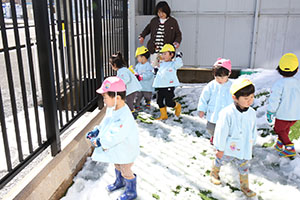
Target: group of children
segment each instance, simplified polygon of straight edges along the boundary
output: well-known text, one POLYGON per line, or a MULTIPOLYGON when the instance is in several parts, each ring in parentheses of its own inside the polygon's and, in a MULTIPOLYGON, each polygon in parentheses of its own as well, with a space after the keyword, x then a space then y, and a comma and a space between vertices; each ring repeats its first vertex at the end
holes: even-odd
MULTIPOLYGON (((116 181, 112 184, 107 186, 107 190, 111 192, 123 187, 127 188, 119 198, 121 200, 135 199, 137 195, 136 188, 136 176, 131 169, 135 159, 139 154, 139 143, 137 127, 132 113, 135 109, 139 110, 141 99, 145 99, 149 109, 153 88, 157 91, 157 102, 161 114, 158 120, 164 120, 168 118, 166 106, 175 108, 175 115, 179 117, 181 110, 181 105, 173 100, 175 87, 180 84, 176 75, 177 69, 183 66, 182 53, 175 54, 175 47, 170 44, 165 44, 161 50, 162 61, 155 76, 153 68, 147 60, 149 56, 148 48, 139 47, 136 52, 138 63, 132 71, 127 68, 120 53, 111 56, 110 63, 113 69, 117 71, 117 76, 106 78, 97 92, 101 94, 107 107, 106 114, 99 126, 87 134, 87 137, 95 148, 92 159, 96 161, 115 163, 116 181)), ((252 157, 252 148, 257 136, 256 125, 256 114, 254 109, 249 106, 253 105, 255 88, 252 82, 247 79, 238 79, 233 82, 229 79, 231 72, 231 61, 220 57, 213 66, 214 79, 205 86, 200 97, 197 109, 201 118, 206 117, 207 121, 207 130, 211 135, 210 143, 216 147, 216 155, 211 172, 211 182, 215 184, 221 184, 219 174, 221 166, 225 163, 230 162, 237 164, 240 176, 240 184, 241 190, 246 196, 251 197, 257 194, 249 189, 248 176, 250 166, 249 161, 252 157)), ((283 77, 274 84, 269 100, 267 119, 270 123, 276 118, 274 130, 279 135, 275 147, 281 157, 296 156, 295 148, 288 136, 290 127, 300 118, 300 108, 297 104, 300 100, 299 80, 293 77, 297 73, 299 64, 297 58, 294 54, 284 54, 280 61, 277 70, 283 77)))

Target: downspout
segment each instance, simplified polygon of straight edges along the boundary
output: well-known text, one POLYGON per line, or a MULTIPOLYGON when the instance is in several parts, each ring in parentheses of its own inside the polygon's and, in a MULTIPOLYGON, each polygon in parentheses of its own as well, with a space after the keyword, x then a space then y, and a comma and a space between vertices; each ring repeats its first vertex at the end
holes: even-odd
POLYGON ((255 9, 254 21, 253 28, 253 33, 252 44, 251 51, 250 64, 250 68, 253 69, 254 69, 254 64, 256 51, 257 37, 259 15, 260 5, 261 0, 256 0, 255 9))

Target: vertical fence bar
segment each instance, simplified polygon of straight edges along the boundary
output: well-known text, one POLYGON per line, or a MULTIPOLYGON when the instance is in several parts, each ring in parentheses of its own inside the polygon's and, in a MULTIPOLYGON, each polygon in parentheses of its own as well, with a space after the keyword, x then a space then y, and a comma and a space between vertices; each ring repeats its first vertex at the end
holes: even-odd
MULTIPOLYGON (((96 77, 96 88, 100 87, 100 86, 103 81, 104 74, 103 61, 103 50, 102 31, 102 24, 101 5, 101 0, 93 0, 93 15, 94 21, 93 19, 94 27, 94 33, 95 37, 94 39, 95 57, 96 77)), ((104 107, 102 96, 100 96, 98 103, 99 110, 100 109, 104 107)))
POLYGON ((74 27, 73 12, 73 8, 72 10, 73 5, 73 1, 69 1, 69 12, 70 30, 70 38, 71 46, 70 44, 72 58, 71 58, 73 61, 72 60, 73 68, 74 88, 75 90, 75 97, 74 99, 72 95, 71 97, 73 101, 73 98, 75 101, 77 114, 79 111, 79 93, 78 88, 77 71, 76 59, 75 46, 75 41, 74 36, 75 38, 74 31, 74 27))
POLYGON ((86 41, 87 58, 87 73, 88 81, 87 79, 88 95, 88 101, 92 100, 91 99, 91 87, 90 83, 91 79, 90 74, 90 54, 89 43, 90 45, 89 40, 89 33, 88 24, 89 26, 88 19, 88 15, 87 0, 84 0, 84 5, 85 21, 86 41))
MULTIPOLYGON (((109 15, 110 10, 108 10, 108 0, 105 0, 105 3, 106 17, 105 23, 106 27, 105 25, 106 39, 105 37, 106 48, 105 48, 107 52, 108 58, 112 55, 112 52, 110 50, 110 41, 109 43, 110 37, 110 32, 109 28, 110 18, 110 13, 109 15)), ((112 70, 112 69, 108 64, 108 75, 109 77, 112 73, 111 74, 112 70)))
MULTIPOLYGON (((56 0, 57 15, 57 19, 59 35, 59 44, 60 62, 61 70, 63 85, 63 92, 65 100, 67 97, 67 93, 66 78, 65 66, 64 49, 64 37, 62 25, 64 22, 62 21, 61 14, 61 4, 60 6, 61 1, 60 0, 56 0)), ((66 118, 66 122, 70 121, 69 120, 69 115, 67 109, 68 105, 66 99, 64 102, 64 106, 66 110, 65 113, 66 118)))
POLYGON ((5 25, 4 19, 4 15, 2 7, 2 0, 0 3, 1 7, 0 12, 0 24, 4 53, 5 62, 7 74, 8 83, 9 87, 10 98, 11 102, 13 118, 15 130, 16 140, 17 144, 18 154, 19 161, 23 161, 23 155, 21 143, 20 132, 18 119, 17 112, 16 100, 14 90, 13 78, 12 74, 10 58, 9 52, 8 43, 5 25))
POLYGON ((25 84, 25 79, 24 74, 22 57, 21 52, 20 44, 20 40, 18 28, 17 18, 16 13, 15 2, 14 0, 10 0, 12 15, 13 23, 14 35, 16 46, 17 58, 19 75, 21 87, 22 97, 23 104, 24 114, 25 119, 27 136, 28 142, 29 152, 32 153, 33 151, 32 141, 30 125, 29 118, 28 107, 27 98, 27 94, 25 84))
POLYGON ((101 18, 102 24, 101 29, 102 27, 102 33, 103 39, 102 37, 103 47, 103 54, 102 54, 104 59, 103 60, 104 75, 105 77, 108 76, 107 70, 108 72, 107 63, 107 59, 108 59, 106 51, 106 46, 105 41, 106 35, 105 28, 106 18, 105 9, 104 0, 101 0, 101 7, 102 13, 101 18))
POLYGON ((4 145, 5 155, 6 159, 6 163, 8 171, 11 171, 12 169, 11 158, 10 153, 8 140, 6 126, 4 111, 2 98, 1 87, 0 88, 0 118, 2 134, 2 137, 4 145))
POLYGON ((80 90, 79 97, 80 95, 79 104, 78 102, 80 110, 83 106, 83 93, 82 88, 83 90, 82 83, 82 69, 81 64, 82 66, 81 55, 81 49, 79 25, 79 15, 78 17, 79 12, 78 5, 78 1, 76 0, 74 2, 75 12, 76 30, 77 35, 76 39, 77 43, 77 55, 79 76, 79 86, 80 90))
POLYGON ((50 34, 48 18, 47 0, 32 0, 36 30, 36 34, 38 54, 38 59, 40 70, 40 74, 42 89, 43 102, 45 121, 47 138, 51 144, 51 149, 52 157, 59 153, 61 149, 59 133, 57 117, 57 112, 56 114, 57 107, 55 99, 55 90, 53 68, 50 39, 50 34))
POLYGON ((38 145, 40 146, 42 143, 40 125, 38 109, 37 96, 36 92, 35 75, 34 77, 35 74, 33 66, 33 59, 31 45, 30 36, 28 19, 27 12, 26 0, 22 0, 22 6, 24 25, 25 29, 26 43, 27 55, 29 67, 30 75, 31 86, 33 103, 35 116, 36 129, 37 133, 37 137, 38 145))
POLYGON ((123 27, 124 31, 123 32, 124 36, 123 34, 124 40, 124 58, 127 63, 128 63, 128 4, 127 0, 123 0, 123 27))
MULTIPOLYGON (((88 5, 89 11, 88 9, 89 14, 89 18, 90 36, 90 45, 91 63, 92 77, 91 75, 92 83, 91 89, 92 91, 92 99, 94 98, 96 94, 95 90, 96 90, 95 73, 94 55, 94 42, 92 21, 93 20, 92 15, 92 6, 91 1, 93 0, 88 0, 88 5)), ((97 19, 95 20, 100 20, 98 19, 97 19)))
MULTIPOLYGON (((70 50, 72 48, 74 48, 71 43, 70 39, 71 37, 69 28, 71 22, 69 21, 70 17, 72 14, 68 9, 67 3, 66 0, 63 0, 64 19, 65 24, 66 44, 66 49, 67 55, 66 53, 67 58, 68 76, 68 81, 69 85, 68 86, 69 90, 71 111, 71 116, 74 117, 74 111, 73 92, 73 83, 72 85, 73 78, 73 74, 72 65, 75 63, 72 63, 71 55, 70 50)), ((66 112, 68 112, 69 108, 68 109, 67 107, 66 112)))
POLYGON ((83 69, 84 85, 83 89, 84 101, 84 106, 88 104, 87 86, 86 79, 86 59, 85 54, 86 56, 85 49, 85 42, 84 35, 85 37, 84 29, 83 10, 82 0, 79 0, 80 4, 79 3, 80 11, 81 28, 82 50, 83 65, 83 69))
POLYGON ((61 95, 60 86, 59 67, 58 62, 57 47, 56 42, 57 44, 56 35, 56 31, 55 26, 56 26, 54 18, 54 4, 53 0, 49 0, 50 12, 51 27, 52 33, 52 40, 54 59, 53 57, 54 62, 55 70, 56 90, 57 96, 58 109, 60 126, 61 127, 63 126, 62 109, 61 95))

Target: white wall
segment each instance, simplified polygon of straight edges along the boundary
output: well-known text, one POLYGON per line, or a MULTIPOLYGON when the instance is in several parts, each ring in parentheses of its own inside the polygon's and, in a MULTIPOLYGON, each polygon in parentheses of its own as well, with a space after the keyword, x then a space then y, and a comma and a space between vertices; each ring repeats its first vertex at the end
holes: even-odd
MULTIPOLYGON (((253 64, 255 68, 275 68, 282 54, 289 52, 293 52, 300 57, 300 0, 188 0, 184 1, 180 0, 167 0, 172 10, 172 14, 178 21, 183 35, 183 39, 180 50, 184 52, 184 62, 186 66, 209 67, 214 63, 217 57, 231 58, 234 68, 248 68, 251 64, 251 54, 253 57, 253 64), (255 19, 256 4, 258 1, 257 35, 253 34, 255 19), (254 46, 252 44, 254 38, 254 46), (251 53, 253 47, 253 55, 251 53)), ((138 9, 143 1, 136 1, 136 16, 135 41, 131 41, 137 48, 139 45, 137 37, 148 23, 153 16, 145 16, 139 15, 138 9)))

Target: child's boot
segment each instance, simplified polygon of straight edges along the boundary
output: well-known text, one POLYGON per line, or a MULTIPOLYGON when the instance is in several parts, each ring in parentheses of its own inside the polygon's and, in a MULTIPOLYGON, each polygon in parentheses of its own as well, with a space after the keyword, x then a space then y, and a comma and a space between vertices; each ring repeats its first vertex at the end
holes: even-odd
POLYGON ((277 139, 277 141, 274 147, 278 152, 281 152, 283 149, 283 142, 282 144, 281 140, 277 139))
POLYGON ((134 118, 135 119, 137 119, 138 113, 134 108, 132 111, 131 111, 134 118))
POLYGON ((211 178, 210 180, 213 184, 218 185, 222 184, 221 183, 219 175, 220 169, 220 168, 215 166, 214 164, 212 170, 210 174, 211 178))
POLYGON ((175 108, 175 114, 178 118, 181 112, 181 103, 180 105, 177 101, 176 104, 174 108, 175 108))
POLYGON ((138 112, 142 111, 142 110, 141 106, 135 106, 135 111, 138 112))
POLYGON ((151 103, 150 105, 150 103, 152 102, 148 101, 146 105, 146 109, 149 110, 150 110, 151 103))
POLYGON ((252 197, 256 196, 256 193, 253 191, 249 189, 249 187, 248 174, 244 175, 241 175, 240 173, 240 183, 241 191, 248 197, 252 197))
POLYGON ((285 149, 278 154, 282 157, 291 157, 296 155, 296 150, 295 152, 294 144, 287 144, 289 145, 285 145, 285 149))
POLYGON ((116 179, 114 183, 107 186, 106 189, 110 192, 114 191, 121 188, 125 186, 126 183, 125 182, 124 178, 122 176, 120 171, 116 169, 115 168, 116 179))
POLYGON ((136 184, 136 174, 134 179, 124 179, 126 183, 126 187, 125 192, 117 199, 120 200, 131 200, 136 198, 137 197, 136 184))
POLYGON ((158 118, 155 119, 157 120, 163 120, 168 119, 167 110, 167 108, 165 107, 161 108, 160 109, 161 116, 158 118))

